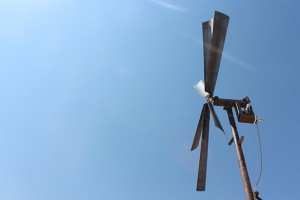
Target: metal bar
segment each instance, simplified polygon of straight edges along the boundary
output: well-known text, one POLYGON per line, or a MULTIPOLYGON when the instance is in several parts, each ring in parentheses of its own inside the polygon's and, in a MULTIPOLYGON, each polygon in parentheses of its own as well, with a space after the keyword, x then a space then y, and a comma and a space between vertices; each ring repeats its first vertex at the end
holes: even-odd
POLYGON ((235 107, 237 102, 239 104, 240 108, 245 108, 248 103, 250 103, 250 101, 247 101, 243 99, 242 100, 228 99, 223 99, 216 96, 216 97, 213 98, 213 105, 216 106, 220 106, 225 107, 230 105, 231 107, 235 107))
POLYGON ((231 106, 228 106, 223 108, 227 111, 230 124, 233 136, 235 146, 237 154, 239 166, 244 187, 246 195, 246 199, 249 200, 254 200, 254 198, 250 180, 248 173, 246 164, 243 152, 242 147, 239 141, 239 137, 236 125, 231 106))
POLYGON ((207 104, 205 104, 206 109, 205 113, 203 129, 201 145, 201 149, 200 156, 198 174, 197 187, 197 191, 205 191, 206 183, 207 164, 208 152, 209 133, 209 127, 210 113, 208 109, 207 104))

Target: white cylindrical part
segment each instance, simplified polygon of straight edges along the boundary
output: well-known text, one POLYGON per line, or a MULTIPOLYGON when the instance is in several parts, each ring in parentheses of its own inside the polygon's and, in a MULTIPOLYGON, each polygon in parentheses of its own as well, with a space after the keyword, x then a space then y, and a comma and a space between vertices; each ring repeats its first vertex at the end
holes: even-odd
POLYGON ((201 80, 194 85, 194 89, 198 91, 201 95, 201 96, 205 98, 206 97, 210 94, 205 91, 205 86, 203 81, 201 80))

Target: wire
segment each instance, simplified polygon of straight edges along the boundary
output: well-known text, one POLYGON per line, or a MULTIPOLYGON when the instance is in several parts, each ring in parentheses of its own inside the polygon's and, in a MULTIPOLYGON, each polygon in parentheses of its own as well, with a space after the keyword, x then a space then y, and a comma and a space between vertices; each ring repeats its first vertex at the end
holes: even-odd
POLYGON ((258 139, 260 147, 260 172, 259 177, 257 181, 255 186, 254 191, 256 191, 256 189, 261 178, 263 169, 263 163, 262 148, 261 139, 260 135, 260 131, 257 122, 256 124, 258 136, 258 139))

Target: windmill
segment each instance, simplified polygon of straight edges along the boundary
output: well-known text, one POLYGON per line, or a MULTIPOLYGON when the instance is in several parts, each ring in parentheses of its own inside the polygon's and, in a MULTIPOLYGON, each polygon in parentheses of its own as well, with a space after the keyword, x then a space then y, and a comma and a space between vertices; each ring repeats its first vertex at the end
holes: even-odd
POLYGON ((228 145, 234 143, 238 157, 239 165, 244 186, 247 200, 253 200, 255 195, 255 199, 260 199, 258 196, 258 192, 252 191, 251 184, 248 173, 242 148, 242 144, 244 137, 239 137, 235 122, 233 115, 232 108, 234 108, 239 122, 248 123, 257 123, 263 120, 254 115, 252 107, 250 104, 250 99, 246 97, 240 100, 228 99, 222 99, 214 95, 214 91, 218 75, 223 49, 229 20, 229 16, 217 11, 216 11, 213 19, 202 23, 203 35, 204 63, 204 83, 201 79, 194 87, 206 100, 206 102, 203 106, 202 110, 196 131, 191 149, 193 152, 198 146, 202 135, 197 185, 197 191, 205 191, 206 183, 207 160, 208 152, 209 130, 210 114, 212 116, 215 126, 221 130, 226 135, 218 117, 214 109, 214 106, 222 106, 227 112, 233 136, 228 145))

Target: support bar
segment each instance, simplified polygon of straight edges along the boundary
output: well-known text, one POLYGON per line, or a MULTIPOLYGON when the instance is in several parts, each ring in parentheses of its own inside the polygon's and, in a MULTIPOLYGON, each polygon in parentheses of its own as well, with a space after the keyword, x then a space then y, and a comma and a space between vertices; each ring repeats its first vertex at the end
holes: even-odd
POLYGON ((230 124, 234 142, 237 154, 239 166, 245 191, 246 193, 246 199, 249 200, 254 200, 254 197, 251 185, 250 179, 248 173, 246 164, 243 152, 238 133, 236 125, 231 106, 227 106, 223 108, 227 111, 230 124))

